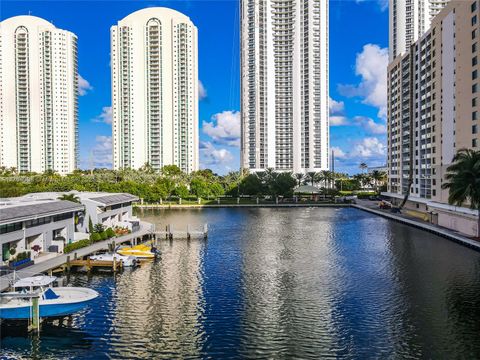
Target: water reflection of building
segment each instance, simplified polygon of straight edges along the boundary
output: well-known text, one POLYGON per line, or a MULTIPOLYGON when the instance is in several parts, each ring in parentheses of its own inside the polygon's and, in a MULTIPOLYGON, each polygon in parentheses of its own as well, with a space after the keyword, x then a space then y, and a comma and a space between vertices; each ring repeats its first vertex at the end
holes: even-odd
POLYGON ((203 306, 202 293, 202 250, 204 245, 202 241, 176 241, 172 243, 162 240, 160 247, 163 255, 161 260, 119 277, 115 302, 115 318, 113 322, 118 338, 113 345, 114 351, 121 353, 128 352, 128 356, 151 356, 156 353, 169 354, 176 354, 182 357, 198 357, 199 345, 199 338, 202 334, 200 320, 203 306), (134 344, 142 344, 138 348, 134 344))
POLYGON ((266 354, 274 353, 281 357, 288 356, 308 357, 322 355, 322 350, 331 348, 331 339, 334 335, 330 302, 332 296, 329 283, 336 256, 334 246, 331 241, 330 221, 336 210, 332 209, 304 209, 296 211, 280 210, 273 215, 271 209, 260 209, 249 220, 249 231, 245 235, 243 277, 245 292, 245 310, 244 321, 247 335, 242 345, 246 354, 253 354, 254 350, 262 349, 266 354))

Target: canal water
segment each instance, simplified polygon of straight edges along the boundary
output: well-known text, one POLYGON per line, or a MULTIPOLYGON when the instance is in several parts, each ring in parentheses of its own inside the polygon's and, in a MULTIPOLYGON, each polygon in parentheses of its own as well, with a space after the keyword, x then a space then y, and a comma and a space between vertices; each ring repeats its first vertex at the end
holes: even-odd
POLYGON ((71 274, 68 280, 71 285, 92 287, 101 294, 88 310, 65 321, 44 324, 40 338, 28 335, 21 329, 10 324, 2 326, 0 358, 24 357, 85 359, 180 358, 335 358, 356 359, 379 358, 480 358, 480 254, 439 237, 355 209, 341 208, 264 209, 206 209, 146 211, 138 215, 162 228, 173 223, 177 229, 186 229, 187 224, 200 226, 209 223, 209 240, 178 240, 161 242, 162 259, 132 271, 127 269, 122 274, 71 274))

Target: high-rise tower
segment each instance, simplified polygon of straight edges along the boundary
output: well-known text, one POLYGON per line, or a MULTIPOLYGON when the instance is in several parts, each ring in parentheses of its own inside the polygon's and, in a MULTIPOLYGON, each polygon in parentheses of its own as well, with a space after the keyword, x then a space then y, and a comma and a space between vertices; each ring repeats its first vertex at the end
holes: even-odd
POLYGON ((48 170, 54 170, 62 174, 72 172, 77 165, 78 133, 77 135, 78 112, 77 106, 78 90, 77 39, 75 34, 65 30, 58 29, 46 20, 32 16, 16 16, 0 22, 0 166, 14 167, 21 172, 42 172, 48 170))
POLYGON ((197 29, 188 17, 172 9, 157 7, 153 7, 137 11, 120 20, 117 25, 111 27, 112 114, 113 118, 113 158, 114 168, 138 168, 148 163, 155 169, 174 164, 187 173, 198 169, 198 70, 197 47, 197 29))
POLYGON ((241 111, 242 115, 241 164, 243 168, 258 171, 270 168, 281 171, 290 171, 299 172, 325 170, 329 168, 328 73, 328 0, 241 0, 241 111))
POLYGON ((390 0, 389 5, 389 58, 391 62, 396 56, 401 55, 408 51, 410 45, 416 41, 430 28, 431 20, 442 10, 449 0, 390 0))

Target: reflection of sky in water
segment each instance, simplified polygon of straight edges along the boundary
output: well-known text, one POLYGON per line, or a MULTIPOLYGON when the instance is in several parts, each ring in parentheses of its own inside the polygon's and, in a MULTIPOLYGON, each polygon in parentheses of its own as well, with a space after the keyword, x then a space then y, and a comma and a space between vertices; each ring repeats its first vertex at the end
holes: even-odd
POLYGON ((169 222, 182 231, 189 224, 199 226, 209 222, 209 240, 161 240, 162 260, 132 271, 128 269, 119 275, 101 274, 73 274, 69 280, 71 284, 96 288, 102 295, 89 310, 72 318, 68 324, 46 324, 39 340, 25 335, 24 331, 2 327, 2 354, 62 358, 196 358, 273 358, 296 357, 304 358, 335 357, 339 358, 444 357, 479 358, 480 342, 477 338, 480 327, 480 254, 438 237, 352 209, 305 209, 213 209, 145 212, 144 217, 163 229, 169 222))

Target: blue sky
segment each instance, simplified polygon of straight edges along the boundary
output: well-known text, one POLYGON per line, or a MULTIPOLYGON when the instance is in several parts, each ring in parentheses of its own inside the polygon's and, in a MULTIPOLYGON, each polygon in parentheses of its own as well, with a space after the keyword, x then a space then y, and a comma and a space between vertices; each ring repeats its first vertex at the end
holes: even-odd
MULTIPOLYGON (((2 2, 0 16, 2 20, 12 16, 29 14, 44 18, 60 28, 74 32, 78 37, 79 67, 82 89, 79 104, 80 167, 87 168, 94 166, 111 167, 110 82, 110 49, 109 28, 131 12, 145 7, 160 6, 173 8, 189 16, 198 28, 199 40, 199 78, 203 86, 199 120, 201 149, 201 167, 210 168, 221 174, 239 168, 239 68, 238 0, 131 1, 7 1, 2 2)), ((360 162, 366 162, 369 166, 382 165, 385 161, 386 145, 385 109, 386 97, 386 75, 388 36, 388 21, 387 0, 331 0, 330 5, 330 96, 333 100, 331 104, 331 145, 336 155, 335 170, 356 173, 360 162)))

